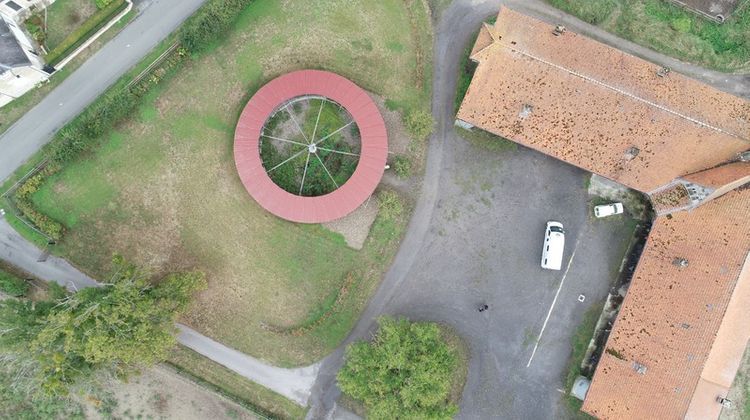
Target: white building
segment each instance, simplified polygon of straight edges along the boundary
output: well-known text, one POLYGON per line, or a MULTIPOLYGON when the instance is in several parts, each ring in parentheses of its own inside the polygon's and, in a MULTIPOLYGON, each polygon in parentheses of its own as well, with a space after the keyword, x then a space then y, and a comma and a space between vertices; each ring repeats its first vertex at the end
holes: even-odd
POLYGON ((44 62, 38 54, 36 45, 20 24, 30 14, 33 7, 45 7, 52 1, 0 0, 0 107, 19 97, 40 83, 48 79, 50 74, 46 72, 44 62))

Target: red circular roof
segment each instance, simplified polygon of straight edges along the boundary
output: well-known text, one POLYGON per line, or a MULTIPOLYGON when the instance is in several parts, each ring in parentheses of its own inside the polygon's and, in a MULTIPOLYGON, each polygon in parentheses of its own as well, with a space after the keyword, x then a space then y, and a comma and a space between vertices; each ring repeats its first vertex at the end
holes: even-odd
POLYGON ((264 208, 277 216, 294 222, 311 223, 321 223, 341 218, 356 209, 373 193, 383 174, 387 156, 387 135, 383 119, 375 104, 366 92, 349 80, 331 72, 312 70, 302 70, 283 75, 271 81, 258 90, 244 108, 236 128, 234 150, 235 163, 242 183, 253 198, 264 208), (316 95, 328 98, 343 106, 349 112, 359 129, 361 141, 359 161, 353 174, 345 183, 331 193, 314 197, 298 196, 284 190, 275 184, 268 175, 261 161, 259 144, 261 131, 269 117, 281 106, 291 99, 307 95, 316 95))

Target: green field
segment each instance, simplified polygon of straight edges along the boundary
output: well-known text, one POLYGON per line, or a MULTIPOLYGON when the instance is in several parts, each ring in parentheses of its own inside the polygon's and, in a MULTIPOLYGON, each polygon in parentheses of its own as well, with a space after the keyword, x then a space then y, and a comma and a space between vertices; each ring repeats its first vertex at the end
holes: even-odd
POLYGON ((350 329, 393 256, 406 223, 407 211, 381 212, 362 251, 349 249, 341 236, 318 226, 292 224, 269 215, 250 198, 237 178, 232 155, 233 132, 239 113, 255 89, 274 77, 299 68, 321 68, 342 74, 366 89, 385 98, 390 107, 406 112, 428 108, 430 91, 431 33, 429 15, 421 2, 394 0, 376 2, 339 0, 304 2, 258 0, 245 10, 229 35, 206 53, 192 59, 176 77, 150 94, 135 114, 105 137, 99 150, 72 163, 53 177, 32 197, 35 207, 67 225, 68 233, 55 251, 98 279, 110 270, 111 255, 116 252, 158 274, 192 267, 206 272, 210 288, 199 295, 193 309, 182 321, 201 332, 239 350, 277 364, 288 366, 315 362, 336 347, 350 329), (286 334, 278 331, 304 331, 302 334, 286 334))
POLYGON ((750 7, 747 0, 741 0, 738 9, 721 25, 679 7, 665 0, 547 0, 550 4, 617 35, 657 51, 716 70, 740 73, 750 71, 750 7))

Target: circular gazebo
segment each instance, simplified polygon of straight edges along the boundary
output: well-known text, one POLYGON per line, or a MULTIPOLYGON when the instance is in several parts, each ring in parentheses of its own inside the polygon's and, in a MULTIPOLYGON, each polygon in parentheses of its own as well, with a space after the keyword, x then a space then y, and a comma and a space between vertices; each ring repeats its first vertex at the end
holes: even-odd
POLYGON ((300 223, 319 223, 331 221, 345 216, 357 208, 373 193, 383 174, 386 163, 388 146, 385 126, 381 115, 373 101, 365 91, 347 79, 330 72, 315 70, 302 70, 283 75, 271 81, 258 90, 244 108, 235 131, 234 152, 235 163, 241 180, 248 193, 266 210, 281 218, 300 223), (313 130, 307 134, 291 112, 289 107, 301 98, 314 98, 321 101, 321 109, 325 100, 338 105, 351 115, 351 120, 326 134, 317 134, 317 120, 313 130), (268 174, 293 161, 305 162, 298 194, 278 185, 268 174), (315 196, 302 195, 310 161, 324 169, 333 186, 331 192, 315 196), (355 156, 358 160, 353 172, 340 186, 326 166, 326 157, 322 158, 323 153, 328 157, 339 155, 355 156), (265 128, 270 118, 280 112, 289 112, 300 136, 293 138, 285 138, 269 135, 265 128), (261 151, 262 141, 271 139, 298 149, 289 158, 273 165, 264 162, 261 151), (357 130, 360 143, 358 153, 336 149, 330 143, 330 138, 347 129, 357 130))

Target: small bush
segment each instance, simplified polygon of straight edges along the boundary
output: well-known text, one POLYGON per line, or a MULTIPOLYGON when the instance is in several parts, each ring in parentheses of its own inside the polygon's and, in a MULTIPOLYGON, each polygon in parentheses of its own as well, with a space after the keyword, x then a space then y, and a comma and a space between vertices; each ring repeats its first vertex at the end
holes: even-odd
POLYGON ((24 296, 28 291, 29 285, 26 281, 15 276, 0 269, 0 291, 1 291, 11 296, 17 297, 24 296))
POLYGON ((98 11, 79 27, 73 31, 57 46, 46 55, 46 60, 49 65, 53 66, 61 61, 108 23, 113 17, 127 6, 125 0, 109 0, 110 2, 107 6, 98 11))
POLYGON ((407 178, 411 176, 413 167, 412 166, 412 161, 406 156, 397 156, 394 160, 393 166, 396 173, 399 178, 407 178))
POLYGON ((378 195, 378 199, 380 211, 383 218, 386 219, 392 220, 398 217, 402 214, 404 209, 402 201, 396 193, 392 191, 383 191, 378 195))
POLYGON ((434 122, 430 113, 423 110, 416 110, 409 113, 405 121, 406 129, 418 140, 425 140, 433 131, 434 122))
POLYGON ((179 35, 180 42, 186 49, 192 53, 199 52, 203 50, 222 36, 230 27, 234 22, 238 15, 243 10, 250 4, 252 0, 209 0, 194 14, 184 23, 180 30, 179 35))

